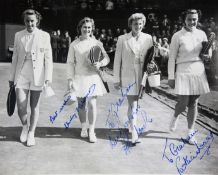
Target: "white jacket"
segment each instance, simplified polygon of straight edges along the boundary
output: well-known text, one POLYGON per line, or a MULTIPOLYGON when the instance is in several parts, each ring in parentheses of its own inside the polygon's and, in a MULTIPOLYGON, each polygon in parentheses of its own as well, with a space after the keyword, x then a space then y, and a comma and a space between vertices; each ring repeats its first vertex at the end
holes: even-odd
MULTIPOLYGON (((49 80, 51 83, 52 79, 53 66, 52 55, 52 51, 50 41, 50 36, 48 33, 38 29, 36 29, 31 51, 33 67, 34 84, 37 86, 43 86, 45 80, 49 80)), ((25 58, 27 53, 24 46, 25 46, 25 40, 24 42, 25 36, 25 30, 21 30, 23 31, 20 31, 15 34, 14 47, 13 55, 12 59, 12 63, 9 80, 14 82, 16 84, 22 70, 25 58)))

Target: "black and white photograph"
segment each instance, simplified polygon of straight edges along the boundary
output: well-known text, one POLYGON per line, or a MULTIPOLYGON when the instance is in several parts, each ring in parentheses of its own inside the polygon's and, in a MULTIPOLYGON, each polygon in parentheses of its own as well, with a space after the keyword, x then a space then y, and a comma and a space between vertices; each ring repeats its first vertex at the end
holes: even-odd
POLYGON ((217 175, 218 171, 218 8, 216 0, 0 0, 0 7, 0 175, 33 175, 88 174, 153 174, 164 175, 175 174, 217 175))

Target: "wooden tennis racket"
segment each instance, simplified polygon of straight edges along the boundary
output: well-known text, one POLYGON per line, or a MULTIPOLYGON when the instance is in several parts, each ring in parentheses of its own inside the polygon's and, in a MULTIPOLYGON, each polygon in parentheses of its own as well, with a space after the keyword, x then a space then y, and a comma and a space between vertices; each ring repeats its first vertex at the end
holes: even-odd
MULTIPOLYGON (((97 62, 99 62, 103 60, 104 58, 101 48, 98 46, 94 46, 90 49, 89 58, 89 59, 92 65, 97 62)), ((109 89, 108 83, 105 81, 104 80, 102 76, 103 72, 101 69, 100 70, 96 70, 100 77, 108 93, 110 92, 109 89)))

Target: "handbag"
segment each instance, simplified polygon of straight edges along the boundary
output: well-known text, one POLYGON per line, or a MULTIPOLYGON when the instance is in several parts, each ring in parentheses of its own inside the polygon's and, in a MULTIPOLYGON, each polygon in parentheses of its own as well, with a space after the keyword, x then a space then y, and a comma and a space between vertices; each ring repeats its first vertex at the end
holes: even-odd
POLYGON ((51 97, 55 95, 55 93, 51 87, 51 86, 44 85, 43 89, 43 93, 45 98, 51 97))
POLYGON ((155 47, 156 49, 155 43, 147 52, 146 56, 145 57, 145 61, 144 63, 142 73, 143 71, 143 76, 141 84, 139 90, 138 95, 138 99, 142 99, 143 95, 143 92, 147 93, 151 93, 152 91, 151 87, 155 87, 159 85, 160 73, 161 73, 159 68, 157 64, 154 59, 155 53, 155 47))
MULTIPOLYGON (((100 47, 98 46, 94 46, 90 49, 89 58, 91 65, 97 62, 99 62, 103 60, 104 59, 102 51, 100 47)), ((97 69, 97 72, 99 75, 103 83, 105 88, 108 93, 110 92, 108 84, 104 79, 103 76, 103 70, 101 67, 98 71, 97 69)))
POLYGON ((9 116, 12 116, 14 112, 16 103, 16 98, 15 85, 14 85, 10 86, 10 87, 7 98, 7 112, 9 116))

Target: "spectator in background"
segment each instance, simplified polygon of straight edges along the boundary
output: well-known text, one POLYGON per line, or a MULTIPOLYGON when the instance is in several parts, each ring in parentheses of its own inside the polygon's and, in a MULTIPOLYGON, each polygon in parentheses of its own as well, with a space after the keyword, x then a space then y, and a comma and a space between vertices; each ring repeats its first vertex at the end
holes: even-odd
POLYGON ((113 44, 113 38, 111 36, 107 36, 106 38, 105 45, 105 50, 108 51, 112 50, 113 44))
POLYGON ((82 2, 80 3, 80 7, 83 11, 84 10, 88 9, 88 5, 87 0, 82 0, 82 2))
POLYGON ((161 22, 161 27, 162 29, 166 29, 168 28, 166 27, 171 25, 171 21, 170 20, 166 14, 164 14, 163 19, 161 22))
POLYGON ((167 71, 168 69, 167 70, 168 65, 167 67, 169 56, 169 47, 168 40, 167 38, 163 38, 163 42, 160 48, 159 47, 160 51, 161 61, 160 67, 162 75, 167 76, 167 71))
POLYGON ((172 35, 178 31, 178 25, 176 24, 175 23, 172 29, 172 35))
POLYGON ((216 24, 213 17, 211 17, 209 21, 209 26, 214 33, 216 29, 216 24))
POLYGON ((182 21, 182 17, 183 16, 179 15, 177 20, 176 21, 177 25, 179 26, 183 26, 184 24, 183 19, 182 21))
POLYGON ((121 35, 121 31, 120 28, 117 28, 115 32, 115 37, 117 37, 121 35))
POLYGON ((99 1, 96 6, 96 10, 98 11, 103 10, 103 9, 102 5, 99 1))
POLYGON ((62 53, 61 52, 61 39, 62 35, 61 37, 61 32, 59 28, 57 31, 57 61, 60 62, 61 62, 62 53))
POLYGON ((99 28, 96 28, 94 32, 94 35, 97 40, 101 39, 100 38, 100 35, 99 28))
POLYGON ((51 36, 51 44, 53 56, 53 61, 56 62, 57 62, 58 54, 58 41, 57 32, 56 31, 52 31, 51 36))
POLYGON ((160 26, 158 21, 156 17, 153 22, 152 28, 152 32, 153 30, 157 36, 157 31, 160 31, 160 26))
POLYGON ((113 33, 111 29, 109 27, 107 34, 109 36, 113 38, 113 33))
POLYGON ((105 4, 105 9, 108 10, 114 10, 114 2, 111 0, 107 0, 105 4))
POLYGON ((116 7, 117 9, 121 9, 121 10, 126 8, 126 4, 125 0, 116 0, 116 7))
POLYGON ((66 63, 67 59, 67 57, 69 46, 71 42, 71 37, 69 35, 68 31, 65 31, 63 36, 61 38, 61 53, 62 53, 61 57, 61 61, 62 63, 66 63))
POLYGON ((126 34, 127 33, 127 29, 123 29, 123 34, 126 34))

